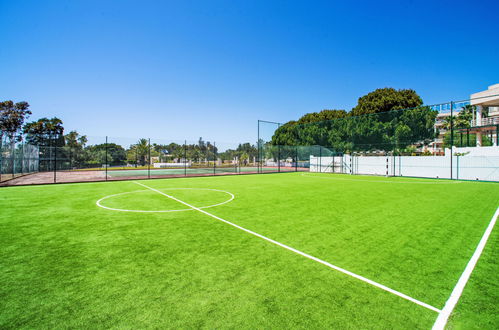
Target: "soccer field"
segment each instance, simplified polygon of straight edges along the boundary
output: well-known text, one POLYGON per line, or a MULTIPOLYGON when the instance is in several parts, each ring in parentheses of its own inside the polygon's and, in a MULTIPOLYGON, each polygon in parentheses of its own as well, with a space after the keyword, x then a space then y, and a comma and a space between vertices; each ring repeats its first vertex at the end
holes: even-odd
MULTIPOLYGON (((410 328, 431 329, 479 245, 499 206, 499 183, 301 173, 297 173, 228 176, 10 187, 0 189, 0 328, 279 328, 410 328)), ((451 328, 499 328, 498 247, 498 231, 495 227, 447 324, 451 328)))

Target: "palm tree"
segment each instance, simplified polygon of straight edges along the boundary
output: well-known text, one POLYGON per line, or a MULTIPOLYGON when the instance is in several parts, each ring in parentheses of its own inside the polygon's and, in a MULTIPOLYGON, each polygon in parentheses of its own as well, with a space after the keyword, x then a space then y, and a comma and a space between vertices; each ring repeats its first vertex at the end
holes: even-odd
POLYGON ((140 165, 143 166, 145 165, 148 158, 150 145, 149 144, 147 139, 143 138, 142 138, 133 146, 136 150, 137 157, 140 165))

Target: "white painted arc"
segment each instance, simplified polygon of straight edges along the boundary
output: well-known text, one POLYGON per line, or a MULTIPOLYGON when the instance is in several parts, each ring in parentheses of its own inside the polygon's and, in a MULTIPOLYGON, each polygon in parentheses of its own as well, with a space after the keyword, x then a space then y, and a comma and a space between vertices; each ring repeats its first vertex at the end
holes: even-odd
POLYGON ((499 215, 499 207, 498 207, 483 235, 475 251, 458 281, 444 307, 438 316, 433 326, 432 330, 439 330, 444 329, 449 317, 456 305, 470 277, 472 272, 478 261, 484 249, 488 239, 494 227, 499 215))
POLYGON ((165 196, 195 210, 225 223, 250 234, 260 238, 307 258, 317 262, 342 273, 350 276, 388 292, 438 313, 440 310, 435 307, 411 297, 407 295, 376 282, 332 264, 286 245, 271 239, 267 237, 242 227, 219 217, 176 198, 139 182, 133 182, 135 183, 156 192, 165 196))
MULTIPOLYGON (((117 196, 139 192, 144 192, 150 190, 136 190, 138 191, 125 192, 106 196, 96 201, 96 205, 100 207, 108 210, 124 212, 149 213, 166 213, 175 212, 192 211, 192 208, 175 210, 134 210, 113 208, 106 206, 102 205, 101 201, 117 196)), ((229 199, 223 202, 211 205, 198 207, 202 209, 210 208, 218 206, 223 205, 232 201, 235 197, 233 194, 227 191, 215 189, 207 188, 168 188, 168 190, 205 190, 221 192, 228 194, 230 197, 229 199)))

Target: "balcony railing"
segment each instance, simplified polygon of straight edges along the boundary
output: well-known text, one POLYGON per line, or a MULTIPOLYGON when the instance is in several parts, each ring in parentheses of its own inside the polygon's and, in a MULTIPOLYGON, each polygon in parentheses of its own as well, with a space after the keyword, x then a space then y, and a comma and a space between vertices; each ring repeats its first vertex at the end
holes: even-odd
POLYGON ((471 126, 473 127, 480 126, 495 125, 499 125, 499 117, 490 117, 488 118, 483 118, 482 117, 481 122, 478 126, 478 121, 476 120, 472 120, 471 122, 471 126))

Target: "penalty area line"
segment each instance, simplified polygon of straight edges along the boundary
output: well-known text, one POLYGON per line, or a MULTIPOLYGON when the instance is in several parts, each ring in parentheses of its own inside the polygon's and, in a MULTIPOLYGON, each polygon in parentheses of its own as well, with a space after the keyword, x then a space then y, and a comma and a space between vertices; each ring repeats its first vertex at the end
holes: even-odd
POLYGON ((385 291, 391 293, 416 304, 438 313, 442 312, 435 307, 411 297, 407 295, 376 282, 342 268, 329 263, 325 261, 303 252, 279 242, 240 226, 210 213, 165 193, 139 182, 133 181, 135 183, 180 203, 197 211, 215 219, 225 223, 238 229, 255 236, 309 259, 317 262, 330 268, 347 275, 369 284, 385 291))
POLYGON ((458 281, 444 307, 440 312, 432 328, 434 330, 439 330, 444 329, 450 315, 458 302, 463 291, 484 249, 488 239, 494 227, 499 214, 499 207, 498 207, 483 235, 475 251, 458 281))

